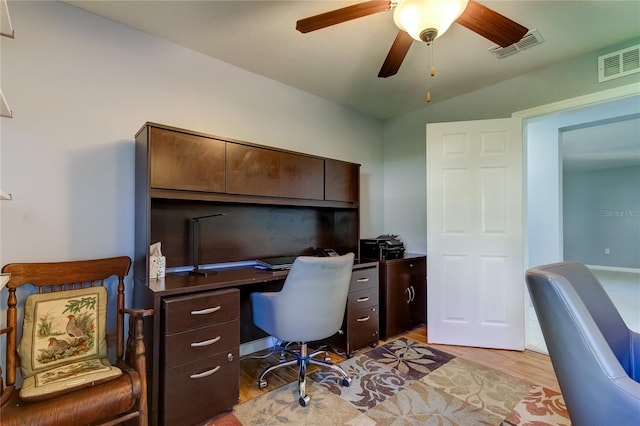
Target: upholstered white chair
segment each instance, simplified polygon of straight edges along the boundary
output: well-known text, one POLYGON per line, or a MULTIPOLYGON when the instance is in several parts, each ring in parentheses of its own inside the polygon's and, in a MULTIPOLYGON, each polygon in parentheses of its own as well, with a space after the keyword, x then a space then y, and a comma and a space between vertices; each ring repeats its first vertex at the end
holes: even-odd
POLYGON ((609 297, 598 281, 585 266, 579 263, 566 262, 540 266, 527 271, 526 280, 550 356, 572 424, 576 426, 587 425, 597 425, 636 426, 640 424, 640 334, 633 332, 628 328, 609 297))
POLYGON ((300 344, 300 351, 286 351, 295 355, 295 359, 289 360, 281 359, 280 363, 266 368, 257 381, 261 389, 267 386, 265 375, 278 368, 295 364, 299 365, 298 385, 299 389, 299 404, 306 406, 310 399, 305 390, 306 384, 306 371, 308 364, 314 364, 334 370, 342 377, 342 386, 349 386, 351 379, 340 367, 325 359, 319 360, 313 357, 325 351, 321 350, 308 354, 307 342, 317 341, 330 337, 340 329, 344 316, 354 257, 353 252, 337 257, 319 257, 301 256, 296 258, 280 292, 251 293, 251 298, 254 324, 275 338, 287 342, 295 342, 300 344))

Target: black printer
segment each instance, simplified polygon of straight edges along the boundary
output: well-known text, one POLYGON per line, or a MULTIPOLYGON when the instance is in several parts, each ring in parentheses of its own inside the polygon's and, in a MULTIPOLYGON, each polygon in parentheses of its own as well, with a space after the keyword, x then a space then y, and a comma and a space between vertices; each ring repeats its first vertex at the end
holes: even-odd
POLYGON ((382 235, 371 239, 360 239, 360 258, 382 260, 403 258, 405 250, 403 242, 399 239, 397 235, 382 235))

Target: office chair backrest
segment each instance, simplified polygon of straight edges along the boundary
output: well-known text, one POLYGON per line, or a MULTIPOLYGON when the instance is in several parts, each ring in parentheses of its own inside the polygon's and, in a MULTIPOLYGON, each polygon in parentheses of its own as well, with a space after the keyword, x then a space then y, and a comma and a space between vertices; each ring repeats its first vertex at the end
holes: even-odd
POLYGON ((630 341, 629 330, 614 304, 599 282, 584 264, 573 262, 566 262, 545 266, 545 271, 564 277, 575 291, 591 316, 619 362, 628 374, 638 380, 640 376, 635 377, 629 349, 630 341))
POLYGON ((286 302, 286 312, 277 312, 285 316, 282 320, 287 323, 286 330, 281 329, 282 335, 277 336, 286 341, 310 341, 324 339, 336 333, 342 325, 347 299, 354 258, 353 252, 337 257, 317 257, 303 256, 297 257, 287 277, 280 295, 286 302))
POLYGON ((610 299, 598 281, 583 264, 566 262, 536 267, 527 271, 526 280, 552 362, 572 423, 578 425, 614 424, 619 425, 636 424, 640 418, 640 337, 628 328, 610 299))

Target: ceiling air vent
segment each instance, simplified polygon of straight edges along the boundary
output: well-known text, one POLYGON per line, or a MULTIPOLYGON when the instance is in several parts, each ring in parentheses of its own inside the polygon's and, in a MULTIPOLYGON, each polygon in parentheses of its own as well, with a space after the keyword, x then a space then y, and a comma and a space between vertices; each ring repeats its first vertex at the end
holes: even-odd
POLYGON ((636 46, 610 53, 610 54, 600 56, 598 59, 598 81, 601 82, 635 73, 640 72, 640 45, 636 45, 636 46))
POLYGON ((530 31, 523 36, 521 40, 511 45, 505 47, 495 46, 487 50, 499 59, 509 56, 513 54, 517 53, 522 50, 536 45, 542 43, 544 40, 538 30, 535 29, 530 31))

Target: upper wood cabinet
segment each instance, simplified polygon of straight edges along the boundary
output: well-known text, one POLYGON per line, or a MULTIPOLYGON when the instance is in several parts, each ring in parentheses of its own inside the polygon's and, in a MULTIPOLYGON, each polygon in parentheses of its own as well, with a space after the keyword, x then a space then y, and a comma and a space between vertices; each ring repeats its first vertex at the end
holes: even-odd
POLYGON ((360 165, 331 159, 325 159, 325 173, 324 200, 353 202, 356 203, 359 201, 359 171, 360 165))
POLYGON ((150 179, 152 188, 215 192, 225 192, 225 142, 220 140, 153 127, 150 130, 150 179))
POLYGON ((323 200, 324 184, 324 161, 320 158, 233 143, 227 143, 227 181, 226 192, 232 194, 252 195, 278 197, 323 200))
POLYGON ((243 142, 153 123, 146 123, 136 135, 136 180, 139 194, 145 193, 151 198, 156 198, 306 206, 357 209, 359 202, 359 164, 352 163, 243 142))

